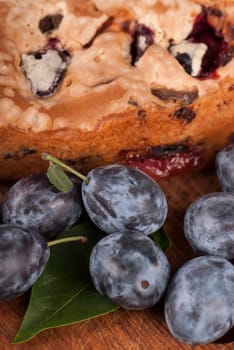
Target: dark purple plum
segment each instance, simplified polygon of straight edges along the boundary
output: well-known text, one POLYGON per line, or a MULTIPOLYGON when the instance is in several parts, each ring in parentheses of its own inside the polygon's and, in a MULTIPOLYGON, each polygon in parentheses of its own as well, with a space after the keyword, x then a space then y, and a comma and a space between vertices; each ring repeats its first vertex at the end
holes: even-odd
POLYGON ((219 180, 223 191, 228 192, 234 192, 234 144, 228 146, 219 152, 216 157, 216 169, 219 180))
POLYGON ((80 180, 72 177, 73 187, 70 191, 66 193, 58 191, 49 181, 45 173, 38 173, 22 179, 15 183, 10 189, 5 196, 2 205, 2 215, 3 223, 20 226, 30 231, 38 232, 39 233, 48 239, 54 238, 58 234, 72 226, 80 218, 82 211, 81 186, 80 180))
POLYGON ((50 253, 46 239, 37 233, 32 231, 27 231, 19 227, 11 225, 0 225, 0 300, 10 299, 18 296, 24 293, 30 288, 40 275, 44 269, 48 260, 50 253))
POLYGON ((165 299, 165 316, 166 322, 171 333, 177 340, 195 345, 200 344, 210 343, 220 338, 232 328, 234 317, 234 268, 232 264, 225 259, 214 256, 202 256, 191 260, 184 264, 176 273, 169 284, 165 299))
POLYGON ((194 250, 202 254, 217 255, 229 259, 234 259, 234 194, 219 192, 217 193, 213 193, 207 194, 199 198, 190 205, 186 211, 184 219, 184 233, 187 240, 194 250))
POLYGON ((170 266, 167 257, 163 252, 149 237, 137 232, 131 233, 114 233, 104 237, 94 247, 90 256, 90 272, 93 283, 99 293, 106 296, 116 304, 126 309, 133 309, 138 310, 147 308, 155 304, 162 296, 168 283, 170 272, 170 266))
POLYGON ((148 235, 159 229, 164 223, 167 213, 167 204, 165 196, 159 185, 150 177, 141 171, 133 167, 115 164, 96 168, 92 170, 88 173, 88 183, 82 182, 82 196, 85 208, 91 220, 102 230, 107 233, 130 231, 138 231, 148 235))

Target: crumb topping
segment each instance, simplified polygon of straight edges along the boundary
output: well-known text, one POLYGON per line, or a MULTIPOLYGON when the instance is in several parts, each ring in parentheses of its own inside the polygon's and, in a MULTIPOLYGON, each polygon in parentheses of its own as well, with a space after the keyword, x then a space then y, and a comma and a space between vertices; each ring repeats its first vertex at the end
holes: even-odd
MULTIPOLYGON (((143 0, 94 0, 92 10, 88 3, 80 9, 75 0, 41 0, 36 2, 31 0, 17 2, 10 0, 1 4, 0 13, 2 20, 0 24, 0 104, 1 116, 0 125, 13 125, 19 128, 36 132, 67 127, 80 128, 86 130, 95 130, 106 116, 124 111, 132 98, 143 106, 152 103, 162 104, 166 102, 151 92, 168 90, 179 92, 187 91, 190 97, 195 91, 198 97, 219 89, 219 79, 200 80, 196 78, 208 49, 206 43, 189 41, 188 36, 192 32, 195 20, 202 10, 202 6, 197 1, 187 0, 143 0), (59 41, 64 51, 68 53, 66 61, 57 47, 47 46, 51 39, 59 41), (99 109, 99 101, 104 102, 99 109), (104 95, 109 95, 108 102, 104 95)), ((220 79, 234 75, 234 63, 232 59, 233 52, 229 51, 229 60, 217 69, 220 79)), ((227 15, 234 16, 234 6, 230 5, 226 10, 227 15)), ((214 14, 209 14, 209 21, 220 24, 214 14)))

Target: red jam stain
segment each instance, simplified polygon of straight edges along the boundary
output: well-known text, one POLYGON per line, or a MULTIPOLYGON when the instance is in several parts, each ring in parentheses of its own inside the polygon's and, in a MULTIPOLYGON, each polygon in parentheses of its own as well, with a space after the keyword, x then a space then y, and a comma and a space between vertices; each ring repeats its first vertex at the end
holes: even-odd
POLYGON ((201 71, 197 77, 203 79, 209 78, 214 79, 218 78, 218 75, 216 71, 217 68, 226 64, 232 59, 232 50, 230 46, 224 37, 222 31, 215 28, 209 23, 208 16, 215 16, 220 18, 223 16, 221 12, 218 12, 209 8, 205 8, 201 14, 197 16, 195 23, 191 32, 187 38, 190 42, 199 43, 205 43, 208 48, 206 53, 203 59, 202 64, 201 71))
POLYGON ((130 166, 136 167, 149 175, 154 178, 161 178, 183 174, 193 170, 198 167, 201 163, 203 158, 200 151, 190 150, 169 151, 165 150, 165 153, 158 154, 152 155, 150 153, 143 156, 136 153, 130 151, 124 155, 125 159, 122 163, 126 164, 130 166))

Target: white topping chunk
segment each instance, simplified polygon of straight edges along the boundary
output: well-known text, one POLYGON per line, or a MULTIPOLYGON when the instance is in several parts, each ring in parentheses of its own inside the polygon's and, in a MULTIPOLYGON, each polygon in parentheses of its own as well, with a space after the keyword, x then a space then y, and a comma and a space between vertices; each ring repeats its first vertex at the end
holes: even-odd
POLYGON ((36 96, 43 97, 47 97, 51 95, 54 91, 57 86, 62 74, 65 70, 67 66, 67 63, 63 61, 58 52, 55 50, 49 49, 45 54, 41 54, 40 58, 35 58, 35 55, 31 54, 22 54, 22 69, 26 77, 29 81, 31 86, 32 93, 36 96))
POLYGON ((196 77, 199 73, 201 68, 202 60, 208 48, 206 44, 202 43, 192 43, 185 40, 180 43, 180 44, 172 46, 170 49, 170 51, 174 57, 181 54, 185 53, 190 56, 191 62, 191 71, 192 69, 191 75, 196 77))

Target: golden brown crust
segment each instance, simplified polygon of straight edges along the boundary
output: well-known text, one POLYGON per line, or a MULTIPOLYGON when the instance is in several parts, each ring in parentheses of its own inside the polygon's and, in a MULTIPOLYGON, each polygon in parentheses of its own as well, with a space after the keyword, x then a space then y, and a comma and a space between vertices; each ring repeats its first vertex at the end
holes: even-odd
MULTIPOLYGON (((0 178, 16 179, 36 171, 45 170, 48 165, 41 158, 42 152, 47 152, 67 161, 82 171, 86 171, 98 165, 122 160, 121 153, 134 150, 143 156, 151 147, 172 144, 181 144, 202 149, 202 165, 206 164, 220 148, 227 144, 234 131, 234 59, 218 69, 218 77, 214 79, 199 80, 187 74, 178 62, 168 51, 163 40, 161 45, 155 43, 148 48, 135 66, 131 66, 129 48, 132 40, 129 33, 119 30, 119 22, 138 15, 138 20, 148 20, 149 9, 145 9, 142 1, 138 1, 135 8, 128 6, 113 20, 110 16, 114 10, 113 6, 109 12, 103 9, 104 1, 87 1, 86 6, 80 8, 75 1, 68 1, 66 6, 59 8, 55 1, 42 1, 28 2, 38 21, 42 11, 45 16, 53 7, 64 16, 64 23, 51 34, 42 34, 34 24, 31 29, 24 28, 20 18, 21 30, 27 30, 26 40, 21 32, 13 37, 14 30, 7 28, 7 19, 20 17, 20 9, 12 11, 12 1, 4 1, 1 10, 1 14, 5 13, 6 21, 0 25, 2 40, 0 46, 0 60, 4 63, 0 72, 0 178), (23 53, 35 52, 45 46, 49 38, 55 36, 61 38, 63 44, 68 51, 72 52, 72 58, 60 87, 54 95, 46 99, 40 99, 33 95, 19 65, 23 53), (74 41, 66 21, 66 15, 77 24, 73 29, 78 34, 74 41), (30 29, 36 39, 30 46, 30 29), (39 10, 43 7, 48 2, 48 9, 39 10), (22 46, 17 47, 17 43, 22 42, 22 46), (108 25, 108 31, 103 26, 108 25)), ((233 27, 234 9, 228 1, 187 1, 191 6, 192 15, 188 13, 188 18, 195 19, 200 10, 197 3, 224 11, 228 8, 230 16, 224 16, 221 20, 215 17, 230 43, 234 40, 233 27)), ((164 1, 155 1, 154 7, 166 11, 170 6, 163 5, 164 1)), ((161 23, 167 25, 167 21, 162 17, 161 23)))
MULTIPOLYGON (((86 171, 96 166, 121 160, 120 155, 120 150, 129 151, 133 149, 143 153, 151 146, 175 143, 198 145, 203 148, 203 155, 205 163, 209 161, 216 151, 222 148, 227 143, 233 132, 234 119, 233 115, 234 103, 234 90, 233 81, 223 83, 222 90, 209 96, 205 96, 190 107, 195 112, 196 117, 192 123, 174 116, 176 109, 173 105, 170 109, 142 110, 140 106, 131 106, 127 112, 120 115, 109 116, 97 132, 82 132, 78 130, 62 130, 54 132, 28 133, 12 128, 2 129, 0 136, 2 141, 0 158, 1 166, 1 178, 13 178, 22 177, 34 172, 47 169, 48 163, 40 159, 42 152, 48 152, 67 161, 77 168, 86 171), (222 98, 225 91, 225 99, 222 98), (213 118, 207 118, 207 114, 213 118)), ((177 103, 177 111, 182 107, 177 103)))

